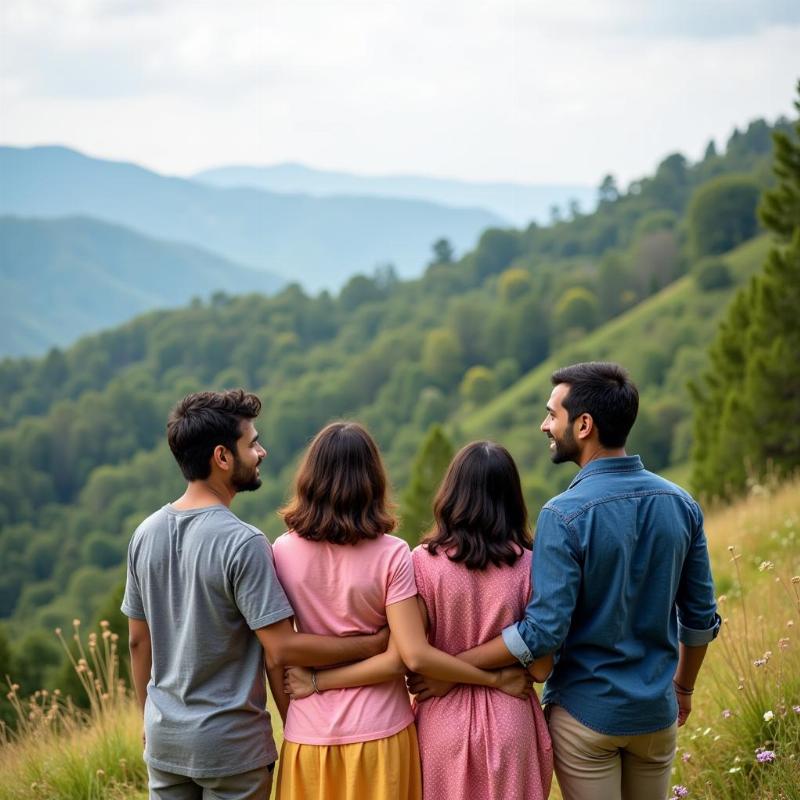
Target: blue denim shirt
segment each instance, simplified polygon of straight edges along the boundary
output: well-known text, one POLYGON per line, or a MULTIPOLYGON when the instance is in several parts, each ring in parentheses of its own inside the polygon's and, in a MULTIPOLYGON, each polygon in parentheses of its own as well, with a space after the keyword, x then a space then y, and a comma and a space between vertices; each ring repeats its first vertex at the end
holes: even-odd
POLYGON ((644 734, 671 726, 678 715, 672 680, 677 665, 679 640, 688 645, 704 645, 716 636, 719 626, 702 515, 697 503, 681 488, 645 470, 638 455, 598 459, 582 468, 565 492, 546 503, 537 521, 532 564, 533 594, 522 621, 503 630, 505 646, 524 665, 548 653, 557 653, 556 665, 545 687, 543 702, 560 705, 579 721, 598 732, 614 735, 644 734))

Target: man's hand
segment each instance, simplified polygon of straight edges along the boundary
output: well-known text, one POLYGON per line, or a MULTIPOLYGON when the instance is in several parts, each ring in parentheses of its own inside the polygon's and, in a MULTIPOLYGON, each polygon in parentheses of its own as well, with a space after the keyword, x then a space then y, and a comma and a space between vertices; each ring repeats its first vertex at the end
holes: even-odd
POLYGON ((678 705, 678 727, 682 727, 686 722, 692 710, 692 695, 684 692, 680 692, 676 690, 676 697, 678 705))
POLYGON ((390 630, 388 625, 382 628, 374 634, 371 637, 375 650, 369 655, 373 656, 382 654, 387 650, 390 634, 390 630))
POLYGON ((507 667, 497 671, 498 681, 496 688, 505 693, 518 698, 528 700, 533 693, 533 689, 531 676, 528 671, 520 667, 507 667))
POLYGON ((417 701, 421 702, 433 697, 442 697, 449 693, 456 684, 450 682, 427 677, 417 673, 409 672, 406 676, 406 683, 408 691, 412 694, 414 694, 417 701))
POLYGON ((304 667, 290 667, 285 670, 284 679, 284 692, 294 700, 305 698, 314 693, 314 689, 312 681, 312 671, 304 667))

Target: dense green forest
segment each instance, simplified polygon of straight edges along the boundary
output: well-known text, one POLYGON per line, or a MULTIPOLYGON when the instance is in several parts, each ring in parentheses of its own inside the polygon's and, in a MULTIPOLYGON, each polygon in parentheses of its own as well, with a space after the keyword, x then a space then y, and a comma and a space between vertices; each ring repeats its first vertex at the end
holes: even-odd
POLYGON ((583 216, 577 209, 548 227, 486 230, 473 250, 456 261, 446 240, 437 241, 423 278, 401 282, 390 268, 351 278, 338 295, 308 295, 292 284, 273 297, 218 295, 176 311, 151 313, 39 359, 4 360, 0 365, 0 440, 5 456, 0 472, 0 608, 11 650, 7 658, 31 689, 62 660, 48 629, 113 608, 127 542, 140 518, 181 492, 181 479, 164 442, 164 423, 170 406, 189 390, 243 385, 260 393, 265 405, 257 426, 268 452, 262 490, 236 499, 235 511, 273 536, 281 530, 275 510, 284 498, 299 453, 319 426, 340 415, 359 419, 369 425, 384 451, 397 496, 412 498, 410 469, 429 427, 439 423, 455 446, 473 437, 493 436, 508 446, 519 460, 531 509, 571 478, 569 468, 552 468, 539 427, 552 366, 586 358, 615 358, 629 366, 642 391, 643 410, 630 444, 654 470, 685 470, 693 436, 687 382, 706 369, 706 348, 734 292, 760 267, 768 245, 755 213, 760 192, 772 185, 772 127, 760 120, 733 134, 721 153, 710 144, 702 160, 692 165, 678 153, 665 158, 653 175, 620 190, 610 175, 601 184, 597 211, 583 216))

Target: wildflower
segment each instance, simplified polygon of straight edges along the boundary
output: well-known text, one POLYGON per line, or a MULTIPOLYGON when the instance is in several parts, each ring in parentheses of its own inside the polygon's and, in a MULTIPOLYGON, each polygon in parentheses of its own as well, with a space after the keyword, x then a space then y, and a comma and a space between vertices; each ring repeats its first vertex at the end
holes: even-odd
POLYGON ((691 753, 685 751, 682 755, 682 759, 683 763, 688 763, 691 759, 691 753))
POLYGON ((800 583, 800 576, 793 576, 791 579, 791 583, 793 584, 797 584, 800 583))
POLYGON ((683 798, 688 796, 689 792, 685 786, 677 784, 673 786, 672 793, 670 800, 676 800, 679 798, 683 798))
POLYGON ((60 627, 56 627, 54 632, 56 636, 61 636, 62 632, 62 630, 60 627))
POLYGON ((763 714, 763 717, 764 721, 769 722, 773 720, 774 716, 774 715, 773 711, 769 710, 763 714))
POLYGON ((780 650, 787 650, 790 644, 790 640, 788 637, 784 637, 780 639, 779 638, 778 643, 780 650))
POLYGON ((774 761, 776 757, 776 755, 774 751, 763 748, 759 748, 755 751, 758 763, 770 763, 774 761))
POLYGON ((795 714, 800 714, 800 705, 794 705, 792 708, 795 714))
POLYGON ((80 619, 76 618, 74 618, 72 622, 73 627, 77 628, 78 627, 80 626, 80 619))
POLYGON ((772 570, 774 568, 774 564, 771 560, 762 561, 758 568, 761 573, 768 570, 772 570))
POLYGON ((110 624, 109 621, 104 619, 105 620, 101 620, 99 624, 101 628, 105 629, 108 628, 110 624))
POLYGON ((730 709, 725 709, 721 712, 722 717, 725 719, 731 718, 732 714, 732 713, 730 709))
POLYGON ((759 667, 763 666, 767 663, 767 659, 763 658, 760 658, 753 661, 754 666, 759 667))

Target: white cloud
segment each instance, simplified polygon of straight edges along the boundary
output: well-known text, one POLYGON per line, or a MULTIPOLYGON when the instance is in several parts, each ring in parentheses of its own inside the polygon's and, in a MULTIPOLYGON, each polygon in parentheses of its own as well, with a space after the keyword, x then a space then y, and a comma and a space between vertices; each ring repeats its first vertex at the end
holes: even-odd
POLYGON ((790 112, 800 43, 800 5, 779 0, 695 3, 679 0, 663 7, 637 0, 575 0, 561 5, 534 0, 439 0, 238 1, 234 4, 189 0, 5 0, 0 11, 0 138, 13 143, 62 142, 98 155, 135 160, 167 172, 187 172, 214 164, 292 160, 362 172, 421 172, 469 178, 596 182, 608 170, 626 181, 650 170, 667 152, 681 149, 696 157, 709 137, 725 138, 733 126, 756 116, 790 112))

